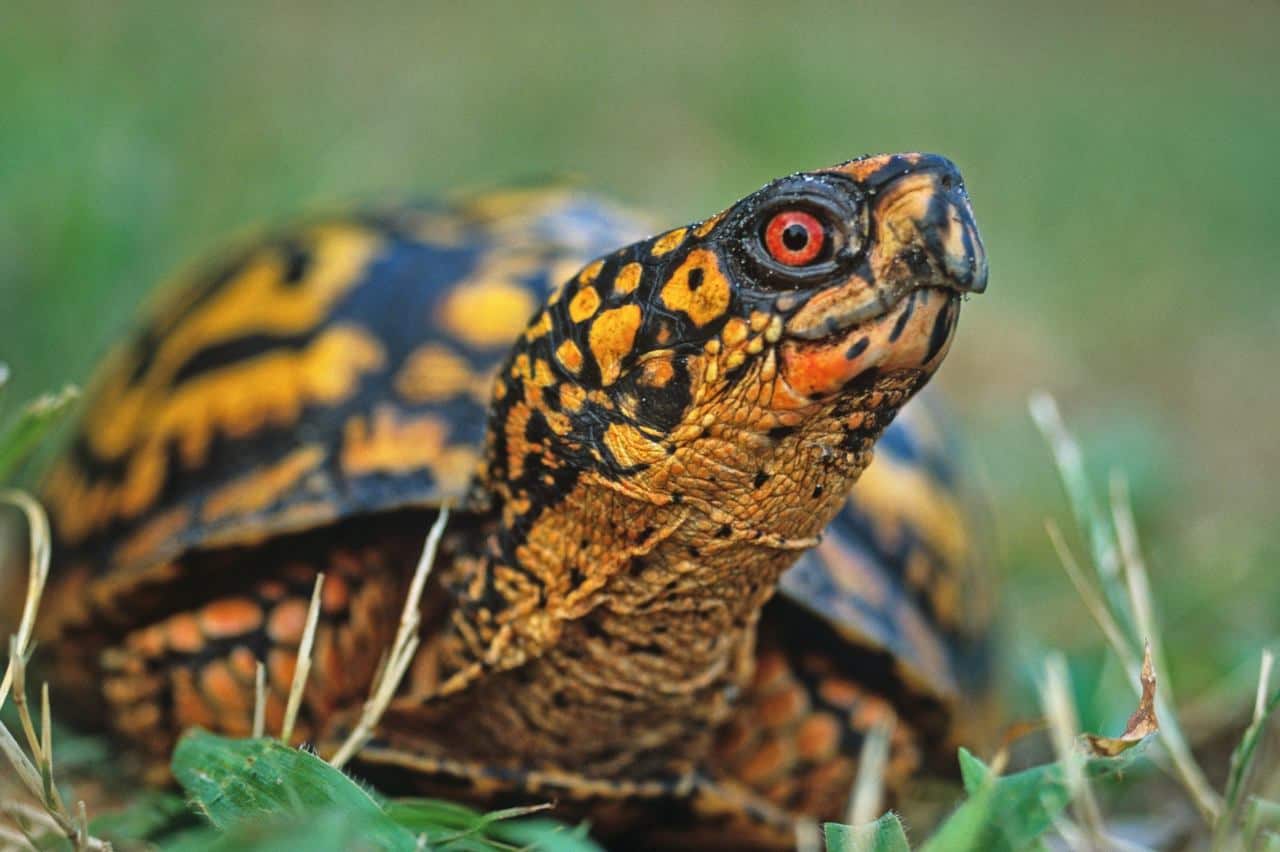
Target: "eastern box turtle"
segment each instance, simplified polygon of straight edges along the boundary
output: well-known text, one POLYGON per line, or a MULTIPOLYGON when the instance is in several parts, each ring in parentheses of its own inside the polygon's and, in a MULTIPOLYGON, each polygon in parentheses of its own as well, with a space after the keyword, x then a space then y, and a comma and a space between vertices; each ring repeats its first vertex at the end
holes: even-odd
POLYGON ((442 503, 456 507, 425 604, 421 651, 358 771, 388 784, 479 800, 532 798, 576 802, 606 830, 639 820, 725 842, 787 845, 798 816, 838 817, 851 787, 863 734, 878 721, 893 720, 889 789, 949 752, 983 656, 982 627, 970 617, 970 550, 942 437, 918 402, 894 419, 945 358, 964 294, 985 289, 987 263, 959 172, 941 156, 875 156, 777 180, 707 220, 646 238, 633 216, 574 191, 519 191, 314 221, 252 245, 158 304, 138 333, 104 367, 71 445, 52 470, 45 492, 56 530, 55 582, 43 632, 57 650, 57 680, 157 768, 189 725, 242 735, 250 731, 256 661, 268 667, 268 724, 279 725, 316 570, 329 575, 299 736, 326 745, 360 706, 387 645, 426 529, 442 503), (880 438, 881 458, 854 489, 880 438))

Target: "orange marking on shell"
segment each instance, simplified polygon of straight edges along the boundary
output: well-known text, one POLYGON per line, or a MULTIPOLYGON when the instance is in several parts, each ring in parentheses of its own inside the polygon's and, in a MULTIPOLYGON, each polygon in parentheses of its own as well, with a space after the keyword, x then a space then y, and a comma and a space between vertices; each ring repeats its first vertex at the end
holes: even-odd
POLYGON ((739 771, 739 779, 753 786, 766 784, 785 771, 793 758, 787 744, 778 739, 771 739, 762 744, 760 748, 743 763, 739 771))
POLYGON ((687 228, 678 228, 664 234, 655 241, 651 250, 651 254, 656 257, 662 256, 670 252, 683 242, 687 233, 687 228))
POLYGON ((217 716, 196 687, 192 671, 184 667, 172 669, 172 688, 175 728, 185 728, 195 726, 216 729, 217 723, 217 716))
POLYGON ((557 361, 566 369, 575 374, 581 370, 583 363, 583 356, 581 350, 572 339, 565 339, 556 349, 555 354, 557 361))
POLYGON ((896 723, 897 715, 887 702, 875 695, 865 694, 853 710, 851 721, 854 727, 860 730, 869 730, 879 724, 887 724, 896 723))
POLYGON ((287 695, 291 687, 297 662, 297 656, 295 652, 277 648, 270 651, 266 664, 268 679, 271 685, 272 689, 283 695, 287 695))
POLYGON ((819 685, 819 693, 823 700, 827 703, 845 710, 853 708, 863 696, 863 691, 852 682, 838 677, 823 678, 819 685))
POLYGON ((477 377, 464 357, 447 347, 436 343, 429 343, 415 349, 406 357, 403 365, 394 380, 395 391, 403 398, 412 403, 432 402, 446 400, 468 392, 474 393, 477 383, 477 377))
POLYGON ((685 313, 696 326, 702 327, 722 316, 729 309, 732 289, 715 253, 705 249, 698 249, 691 252, 681 265, 673 271, 661 291, 661 301, 669 309, 685 313))
POLYGON ((157 624, 130 633, 125 640, 126 647, 142 656, 154 658, 161 656, 167 649, 167 636, 163 625, 157 624))
POLYGON ((170 617, 164 624, 164 628, 167 635, 167 645, 171 650, 181 653, 197 653, 204 645, 205 639, 200 626, 193 614, 184 612, 170 617))
POLYGON ((572 321, 578 323, 585 321, 594 315, 599 308, 601 303, 599 294, 593 286, 582 286, 569 302, 569 314, 572 321))
POLYGON ((815 762, 828 759, 836 754, 839 748, 842 728, 840 721, 828 713, 817 712, 811 715, 802 722, 795 736, 796 748, 799 755, 804 759, 815 762))
POLYGON ((249 634, 259 629, 262 623, 262 612, 257 603, 247 598, 220 598, 204 606, 196 616, 201 629, 208 639, 223 639, 249 634))
POLYGON ((347 583, 342 577, 327 573, 325 583, 321 593, 322 612, 330 615, 338 613, 346 608, 350 600, 350 591, 347 583))
POLYGON ((305 626, 308 606, 307 602, 299 598, 291 598, 277 605, 271 612, 267 622, 267 632, 275 642, 286 645, 296 645, 300 642, 305 626))
POLYGON ((244 716, 252 707, 252 699, 247 689, 234 677, 225 661, 216 660, 206 664, 200 673, 200 686, 203 693, 218 709, 220 717, 239 714, 244 716))
POLYGON ((621 375, 622 361, 632 350, 642 319, 641 309, 638 305, 630 304, 606 311, 599 315, 591 325, 588 335, 588 345, 599 366, 602 385, 609 386, 621 375))
POLYGON ((257 659, 247 646, 239 645, 232 650, 228 657, 228 664, 231 670, 242 683, 253 684, 256 678, 257 659))
POLYGON ((206 521, 212 522, 235 516, 251 515, 268 508, 297 487, 302 479, 321 465, 327 455, 325 449, 318 446, 308 446, 295 450, 265 469, 245 476, 217 489, 206 500, 203 507, 203 516, 206 521))
POLYGON ((103 695, 109 702, 119 705, 132 704, 155 696, 159 691, 161 684, 159 677, 154 676, 132 675, 123 677, 108 677, 103 679, 102 684, 103 695))
POLYGON ((621 268, 615 277, 613 284, 613 291, 620 295, 627 295, 631 293, 637 288, 642 276, 643 269, 639 263, 634 261, 628 263, 621 268))
POLYGON ((158 706, 153 703, 147 703, 119 711, 113 716, 114 725, 124 734, 129 735, 153 734, 161 721, 161 714, 158 706))
POLYGON ((776 728, 785 726, 808 711, 808 697, 805 691, 796 685, 770 696, 760 704, 758 712, 761 721, 767 726, 776 728))

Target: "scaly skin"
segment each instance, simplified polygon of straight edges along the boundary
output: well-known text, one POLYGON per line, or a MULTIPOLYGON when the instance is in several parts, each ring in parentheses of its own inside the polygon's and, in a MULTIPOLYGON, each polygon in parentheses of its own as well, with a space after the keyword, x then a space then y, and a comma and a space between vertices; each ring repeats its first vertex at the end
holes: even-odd
POLYGON ((484 763, 569 770, 600 778, 697 765, 751 674, 756 622, 782 571, 815 542, 870 459, 872 445, 899 408, 928 380, 946 355, 963 291, 983 289, 986 263, 957 174, 941 157, 869 158, 776 182, 711 220, 636 244, 585 268, 535 316, 499 378, 492 407, 482 491, 493 495, 499 518, 481 553, 455 560, 444 576, 455 601, 448 628, 424 652, 430 660, 413 696, 400 701, 384 726, 391 741, 413 743, 404 750, 484 763), (759 241, 767 219, 797 207, 822 214, 836 251, 817 271, 769 262, 759 241))

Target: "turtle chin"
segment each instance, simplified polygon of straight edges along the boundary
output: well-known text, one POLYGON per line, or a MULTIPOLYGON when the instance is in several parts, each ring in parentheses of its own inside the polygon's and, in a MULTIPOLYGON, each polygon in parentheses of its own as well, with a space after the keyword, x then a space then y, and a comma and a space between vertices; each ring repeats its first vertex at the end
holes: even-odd
POLYGON ((779 351, 781 372, 787 383, 798 395, 816 401, 837 396, 861 377, 903 370, 919 371, 925 379, 934 372, 946 356, 959 314, 961 295, 951 288, 928 286, 909 290, 886 310, 873 317, 833 331, 819 338, 790 337, 783 342, 779 351))

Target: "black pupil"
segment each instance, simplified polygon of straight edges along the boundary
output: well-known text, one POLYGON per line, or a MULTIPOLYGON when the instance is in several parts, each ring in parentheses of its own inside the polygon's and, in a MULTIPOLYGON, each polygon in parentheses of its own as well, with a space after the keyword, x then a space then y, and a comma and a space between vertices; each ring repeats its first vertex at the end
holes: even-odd
POLYGON ((790 251, 798 251, 803 249, 809 243, 809 229, 804 225, 797 223, 790 223, 783 231, 781 237, 783 245, 790 251))

